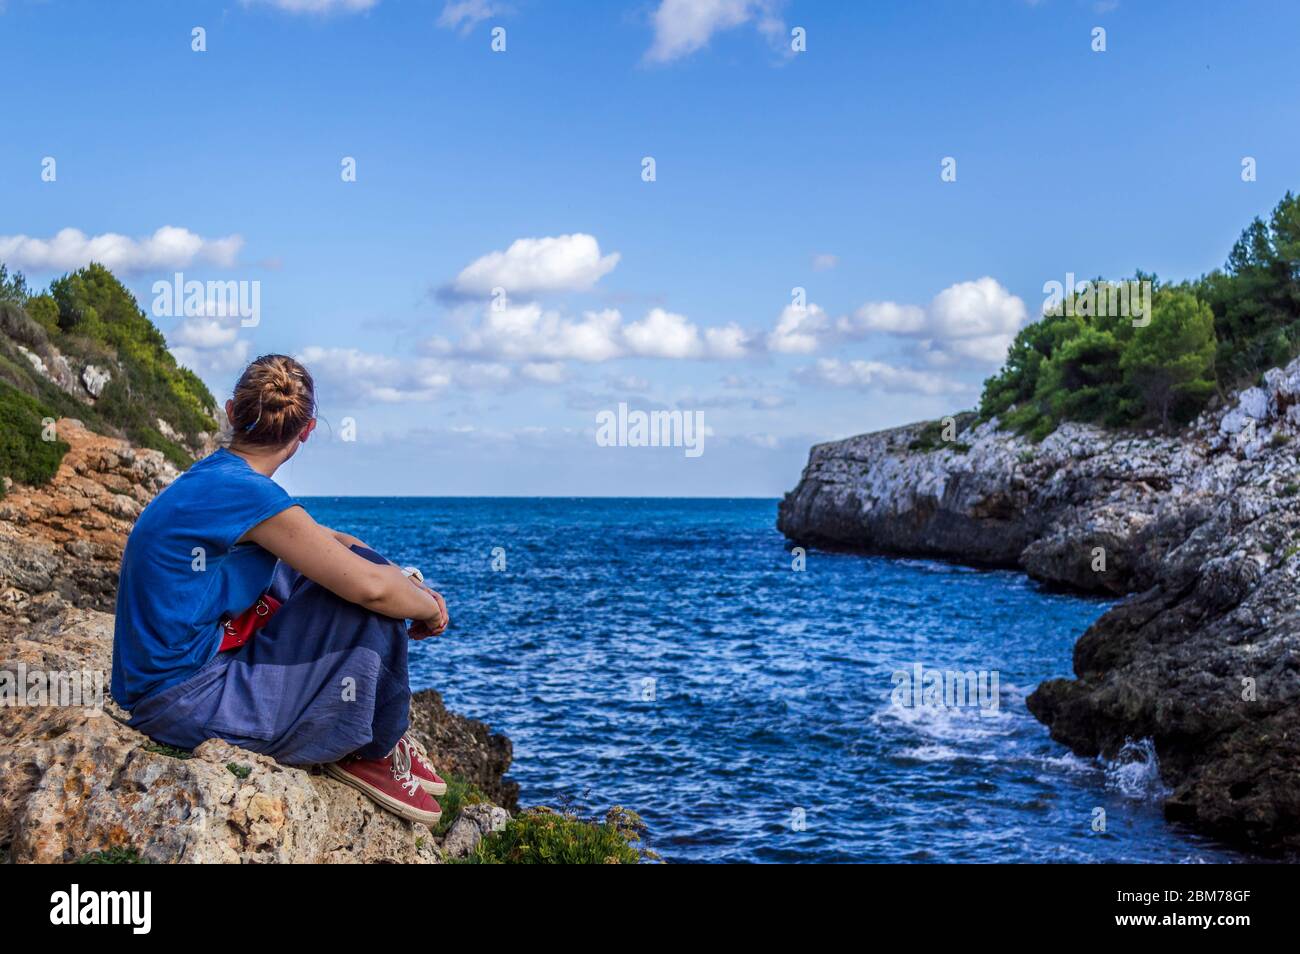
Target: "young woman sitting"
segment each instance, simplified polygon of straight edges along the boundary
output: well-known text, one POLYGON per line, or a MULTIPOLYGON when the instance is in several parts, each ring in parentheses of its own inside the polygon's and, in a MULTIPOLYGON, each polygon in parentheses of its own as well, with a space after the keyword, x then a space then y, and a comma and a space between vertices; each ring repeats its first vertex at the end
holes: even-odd
POLYGON ((131 713, 130 724, 159 742, 188 749, 214 736, 296 767, 323 763, 326 771, 405 819, 433 826, 442 814, 433 796, 447 789, 407 731, 410 698, 406 640, 440 635, 449 622, 442 596, 411 579, 356 538, 320 525, 270 477, 310 438, 316 424, 314 386, 308 370, 289 356, 260 356, 244 370, 225 409, 234 435, 229 445, 196 463, 146 506, 129 537, 122 562, 117 604, 111 689, 114 699, 131 713))

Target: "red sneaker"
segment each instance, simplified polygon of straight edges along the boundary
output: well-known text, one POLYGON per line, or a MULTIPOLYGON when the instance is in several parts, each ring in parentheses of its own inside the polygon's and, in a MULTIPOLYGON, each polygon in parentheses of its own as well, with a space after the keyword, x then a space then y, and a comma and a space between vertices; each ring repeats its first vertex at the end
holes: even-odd
POLYGON ((357 789, 382 807, 407 820, 434 827, 441 818, 441 807, 425 790, 420 781, 412 772, 411 750, 405 740, 400 740, 391 754, 381 759, 348 758, 325 766, 325 773, 357 789))
POLYGON ((409 745, 411 756, 411 774, 416 777, 422 788, 431 795, 445 795, 447 791, 446 783, 437 773, 433 766, 427 760, 427 751, 421 743, 408 733, 401 739, 409 745))

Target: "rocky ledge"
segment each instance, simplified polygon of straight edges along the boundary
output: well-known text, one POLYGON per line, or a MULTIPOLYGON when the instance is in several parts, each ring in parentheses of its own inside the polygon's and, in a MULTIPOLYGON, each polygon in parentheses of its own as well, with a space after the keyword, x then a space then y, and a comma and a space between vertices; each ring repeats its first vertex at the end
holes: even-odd
POLYGON ((145 505, 179 473, 158 451, 135 448, 127 442, 91 432, 75 419, 65 418, 56 422, 56 435, 70 446, 52 482, 42 487, 11 486, 0 500, 0 618, 22 623, 52 617, 71 605, 109 611, 113 610, 120 560, 130 528, 145 505))
POLYGON ((469 854, 486 832, 502 828, 517 802, 518 786, 504 777, 513 756, 510 740, 478 722, 447 711, 436 691, 418 692, 412 700, 412 729, 444 776, 453 775, 488 799, 464 806, 452 823, 436 833, 382 811, 354 790, 315 772, 287 767, 214 739, 188 754, 165 748, 123 725, 124 714, 106 697, 112 645, 112 604, 124 539, 139 510, 177 474, 160 454, 92 433, 73 420, 60 420, 57 431, 70 447, 54 480, 44 488, 14 486, 0 503, 0 744, 0 861, 58 863, 116 849, 155 862, 436 862, 469 854), (27 691, 51 673, 86 692, 79 705, 52 705, 27 691), (33 705, 8 706, 17 690, 33 705), (95 705, 95 686, 103 690, 104 706, 95 705))
POLYGON ((1293 855, 1300 850, 1300 423, 1300 361, 1266 373, 1261 386, 1244 390, 1176 435, 1118 433, 1067 423, 1039 444, 997 430, 997 421, 982 423, 932 447, 934 428, 919 424, 815 446, 798 485, 779 505, 778 528, 796 544, 887 554, 927 556, 978 565, 1018 568, 1046 584, 1125 596, 1080 638, 1074 650, 1074 679, 1045 681, 1028 699, 1029 710, 1078 755, 1115 757, 1128 739, 1152 739, 1167 786, 1166 816, 1258 853, 1293 855))

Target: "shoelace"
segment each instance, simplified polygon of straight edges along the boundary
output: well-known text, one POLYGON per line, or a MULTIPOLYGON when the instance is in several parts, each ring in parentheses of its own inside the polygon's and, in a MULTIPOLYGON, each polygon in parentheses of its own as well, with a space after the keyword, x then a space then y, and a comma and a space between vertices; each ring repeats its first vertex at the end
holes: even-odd
POLYGON ((409 796, 414 797, 419 787, 419 782, 413 776, 411 772, 411 750, 404 737, 395 747, 391 757, 390 764, 392 775, 407 792, 409 796))
POLYGON ((434 771, 425 758, 425 751, 418 741, 408 735, 403 737, 403 741, 407 743, 412 761, 418 764, 421 769, 432 773, 434 771))

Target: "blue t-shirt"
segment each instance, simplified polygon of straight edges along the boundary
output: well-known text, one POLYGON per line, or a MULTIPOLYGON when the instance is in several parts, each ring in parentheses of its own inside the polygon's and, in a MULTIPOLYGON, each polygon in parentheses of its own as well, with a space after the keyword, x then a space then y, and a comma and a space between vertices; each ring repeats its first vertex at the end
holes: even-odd
POLYGON ((111 691, 116 702, 128 709, 145 697, 182 681, 216 656, 223 633, 222 616, 235 616, 252 605, 270 583, 277 558, 254 543, 235 544, 249 529, 297 503, 276 482, 252 469, 244 460, 223 448, 196 463, 146 506, 129 536, 122 561, 117 600, 111 691))

